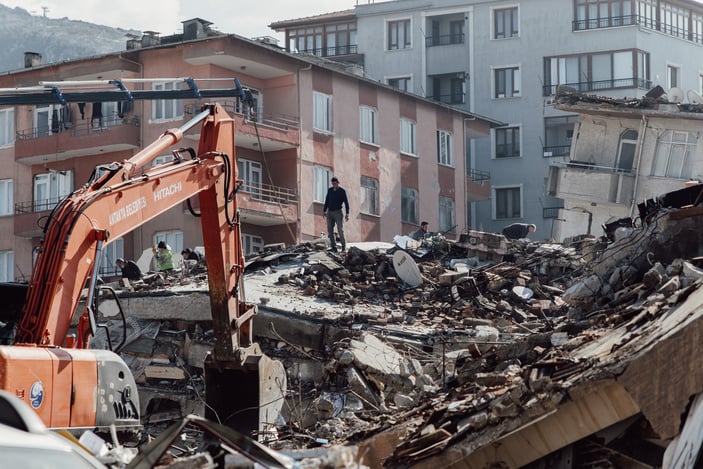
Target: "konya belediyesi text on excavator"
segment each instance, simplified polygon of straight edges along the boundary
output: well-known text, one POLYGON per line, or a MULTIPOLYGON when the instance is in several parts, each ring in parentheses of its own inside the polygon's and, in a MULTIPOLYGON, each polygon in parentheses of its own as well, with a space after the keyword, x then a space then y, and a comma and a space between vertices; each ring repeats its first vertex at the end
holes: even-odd
MULTIPOLYGON (((104 246, 190 198, 198 195, 203 239, 206 257, 212 322, 216 338, 215 346, 204 362, 206 417, 243 432, 261 436, 279 415, 286 386, 286 373, 281 363, 266 356, 252 337, 252 322, 257 307, 242 301, 244 261, 236 189, 238 185, 235 149, 235 120, 218 104, 204 104, 199 113, 181 127, 171 129, 130 158, 97 168, 88 182, 65 198, 53 209, 45 225, 29 284, 2 286, 9 295, 5 307, 20 312, 11 345, 0 345, 0 386, 29 403, 49 428, 104 429, 112 425, 120 429, 139 428, 142 414, 135 380, 126 364, 115 351, 88 348, 97 326, 92 300, 96 294, 99 264, 104 246), (187 131, 199 128, 198 149, 176 147, 187 131), (154 159, 170 149, 175 160, 153 166, 154 159), (77 311, 85 287, 89 293, 84 312, 77 311), (79 313, 76 336, 70 334, 72 318, 79 313)), ((115 81, 45 83, 26 89, 0 89, 0 106, 74 102, 124 101, 135 99, 208 99, 219 96, 232 96, 245 103, 252 95, 234 79, 235 88, 198 90, 193 79, 183 79, 186 89, 166 91, 130 91, 126 83, 115 81)), ((6 321, 12 312, 2 315, 6 321)))

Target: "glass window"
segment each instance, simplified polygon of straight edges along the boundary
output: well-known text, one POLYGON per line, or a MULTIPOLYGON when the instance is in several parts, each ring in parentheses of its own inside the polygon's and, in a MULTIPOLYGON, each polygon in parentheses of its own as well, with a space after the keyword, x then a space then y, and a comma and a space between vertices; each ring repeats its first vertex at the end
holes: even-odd
POLYGON ((418 192, 416 189, 405 187, 401 187, 401 219, 403 223, 418 224, 418 192))
POLYGON ((494 69, 495 81, 495 98, 516 97, 520 97, 520 83, 521 79, 519 67, 513 67, 509 68, 494 69))
POLYGON ((452 134, 448 132, 441 130, 437 130, 437 145, 438 163, 444 165, 449 166, 453 166, 453 141, 452 134))
POLYGON ((313 92, 313 129, 316 130, 328 133, 332 132, 332 96, 317 92, 313 92))
POLYGON ((453 230, 455 226, 454 200, 449 198, 439 196, 439 229, 441 232, 445 232, 453 230))
POLYGON ((0 251, 0 282, 14 282, 14 251, 0 251))
POLYGON ((507 219, 522 218, 521 202, 521 187, 508 187, 504 188, 494 188, 494 201, 495 219, 507 219))
POLYGON ((400 152, 411 155, 416 155, 416 126, 415 122, 407 119, 400 119, 400 152))
POLYGON ((680 67, 675 66, 671 65, 667 65, 667 80, 668 88, 679 87, 680 67))
POLYGON ((5 146, 12 145, 15 139, 14 120, 14 109, 10 108, 11 109, 4 109, 0 110, 0 146, 5 146))
POLYGON ((394 21, 388 21, 387 26, 388 35, 387 42, 387 50, 392 50, 410 48, 411 44, 410 19, 394 21))
POLYGON ((13 193, 13 179, 5 179, 0 181, 0 216, 7 215, 12 215, 14 210, 13 193))
POLYGON ((398 78, 392 78, 387 80, 388 84, 394 88, 404 91, 411 91, 411 77, 400 77, 398 78))
POLYGON ((264 242, 262 237, 245 234, 242 234, 242 240, 244 252, 245 256, 255 253, 263 251, 264 242))
POLYGON ((157 246, 160 241, 164 241, 170 248, 173 253, 180 253, 184 249, 183 240, 183 235, 182 231, 166 231, 164 232, 160 232, 155 234, 153 240, 153 245, 157 246))
POLYGON ((521 157, 520 132, 520 127, 506 127, 504 128, 499 128, 495 129, 495 157, 500 158, 521 157))
POLYGON ((121 269, 115 265, 115 261, 119 258, 124 258, 124 241, 122 238, 118 238, 106 246, 104 246, 99 271, 100 275, 109 276, 121 275, 121 269))
POLYGON ((633 167, 636 145, 637 147, 638 132, 635 130, 629 129, 622 133, 620 140, 620 144, 618 156, 617 168, 624 172, 628 172, 632 171, 633 167))
POLYGON ((251 194, 254 199, 260 199, 262 187, 262 167, 261 163, 255 161, 243 159, 237 159, 238 177, 244 181, 240 189, 245 192, 251 194))
POLYGON ((373 215, 379 215, 379 207, 378 180, 367 176, 361 176, 360 201, 360 211, 363 213, 373 215))
POLYGON ((511 7, 513 8, 497 9, 493 11, 494 29, 494 39, 517 37, 519 32, 518 27, 518 7, 511 7))
POLYGON ((658 139, 657 144, 652 172, 653 176, 659 176, 675 178, 690 178, 692 175, 692 169, 695 151, 697 144, 697 133, 682 131, 667 130, 658 139))
POLYGON ((52 209, 57 203, 71 193, 73 189, 73 172, 69 170, 65 171, 52 171, 48 173, 38 174, 34 176, 33 186, 34 198, 34 211, 48 210, 52 209))
POLYGON ((378 136, 377 125, 376 110, 366 106, 361 106, 359 111, 360 119, 360 140, 365 143, 378 144, 378 136))
POLYGON ((313 200, 316 202, 324 203, 328 189, 330 186, 330 181, 332 176, 330 168, 319 166, 314 166, 313 171, 314 171, 313 178, 313 200))
MULTIPOLYGON (((182 118, 184 114, 183 107, 183 101, 180 99, 157 99, 152 101, 152 120, 172 120, 182 118)), ((159 91, 180 90, 180 82, 164 82, 162 83, 153 83, 153 91, 159 91)))

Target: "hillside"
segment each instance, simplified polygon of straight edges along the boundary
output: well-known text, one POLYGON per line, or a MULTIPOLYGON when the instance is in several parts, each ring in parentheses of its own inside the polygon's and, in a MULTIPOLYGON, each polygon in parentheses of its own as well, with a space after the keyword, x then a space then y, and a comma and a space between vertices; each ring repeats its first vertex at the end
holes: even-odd
POLYGON ((0 5, 0 40, 5 46, 0 49, 0 73, 24 68, 24 52, 35 52, 41 54, 43 63, 50 63, 124 50, 128 33, 140 35, 139 31, 116 28, 63 18, 57 19, 31 15, 27 10, 18 7, 14 9, 0 5))

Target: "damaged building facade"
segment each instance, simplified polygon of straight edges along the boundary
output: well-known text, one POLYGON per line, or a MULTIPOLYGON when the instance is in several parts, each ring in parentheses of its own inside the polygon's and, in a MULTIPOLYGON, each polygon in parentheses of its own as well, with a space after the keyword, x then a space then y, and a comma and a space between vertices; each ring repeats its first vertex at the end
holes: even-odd
POLYGON ((703 119, 702 97, 691 91, 686 98, 671 94, 667 96, 660 87, 657 98, 608 98, 579 93, 566 87, 557 96, 556 108, 580 115, 574 131, 570 155, 562 161, 553 159, 550 164, 548 186, 550 194, 564 200, 564 208, 559 210, 559 217, 553 220, 549 227, 552 238, 561 239, 582 234, 603 235, 602 227, 626 218, 633 220, 639 216, 637 205, 644 200, 684 188, 685 184, 703 180, 703 148, 700 144, 700 130, 703 119))
MULTIPOLYGON (((296 57, 268 44, 215 32, 207 21, 195 19, 184 22, 183 35, 159 37, 156 33, 145 33, 141 40, 130 39, 126 51, 54 64, 36 64, 0 75, 0 87, 10 89, 36 86, 38 82, 136 80, 140 89, 165 90, 188 88, 186 81, 168 77, 194 77, 199 88, 232 88, 234 77, 253 93, 254 103, 251 107, 234 98, 220 101, 236 121, 238 173, 243 182, 239 192, 244 248, 248 254, 274 243, 293 244, 316 237, 327 229, 322 213, 324 198, 332 176, 339 177, 349 196, 353 214, 346 228, 348 240, 390 240, 395 233, 416 230, 422 218, 457 235, 466 225, 466 201, 490 196, 489 175, 469 172, 464 157, 467 137, 483 137, 499 122, 393 89, 354 73, 345 67, 312 58, 296 57)), ((127 159, 169 129, 183 125, 199 110, 205 99, 158 99, 139 101, 6 106, 0 112, 6 130, 0 148, 0 234, 0 280, 27 280, 32 267, 33 249, 37 246, 44 220, 58 201, 88 180, 97 165, 127 159)), ((199 225, 184 205, 107 246, 100 268, 104 277, 116 274, 115 258, 138 258, 161 240, 169 244, 177 255, 183 248, 203 245, 199 225)), ((168 162, 173 156, 165 153, 156 163, 168 162)), ((185 136, 196 147, 198 134, 185 136)))

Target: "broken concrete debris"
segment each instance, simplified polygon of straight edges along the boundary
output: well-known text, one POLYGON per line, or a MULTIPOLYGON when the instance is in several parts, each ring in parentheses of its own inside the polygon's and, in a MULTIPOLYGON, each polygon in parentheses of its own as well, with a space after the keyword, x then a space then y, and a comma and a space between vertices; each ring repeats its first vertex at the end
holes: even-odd
MULTIPOLYGON (((583 462, 633 460, 658 468, 666 447, 684 425, 689 401, 703 390, 703 371, 669 366, 672 357, 688 364, 697 333, 703 334, 702 279, 703 221, 687 208, 663 209, 648 223, 613 241, 583 235, 560 244, 507 240, 499 234, 472 232, 438 249, 407 250, 424 280, 413 288, 398 275, 392 260, 398 245, 350 246, 346 254, 329 253, 310 243, 249 259, 245 290, 260 300, 254 333, 267 354, 284 362, 290 384, 286 406, 268 446, 302 460, 313 451, 315 463, 335 448, 355 448, 353 463, 374 467, 424 467, 461 463, 463 467, 520 467, 570 456, 583 462)), ((129 311, 130 339, 122 351, 138 379, 143 408, 147 409, 146 433, 156 436, 174 419, 202 411, 202 360, 213 344, 208 322, 134 317, 129 311)), ((189 296, 203 294, 195 289, 178 292, 187 303, 189 296)), ((188 277, 193 284, 204 285, 203 273, 188 277)))

